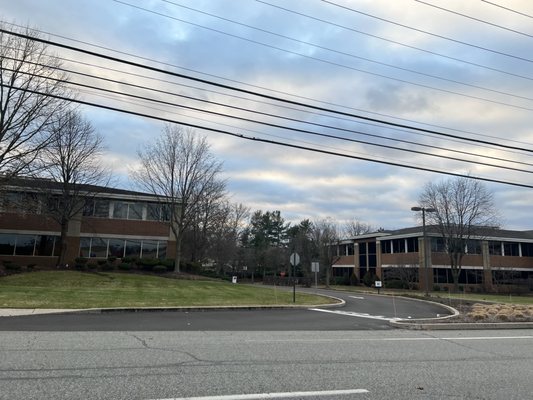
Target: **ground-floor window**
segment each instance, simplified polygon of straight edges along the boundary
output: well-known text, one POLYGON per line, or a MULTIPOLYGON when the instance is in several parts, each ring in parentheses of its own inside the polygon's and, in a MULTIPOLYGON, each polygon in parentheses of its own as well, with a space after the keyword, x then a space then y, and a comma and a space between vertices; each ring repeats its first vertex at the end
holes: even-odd
POLYGON ((18 234, 0 233, 0 255, 40 256, 58 256, 60 249, 60 237, 52 235, 22 234, 18 234))
POLYGON ((85 237, 80 239, 80 249, 79 256, 89 258, 107 258, 113 256, 119 258, 127 257, 146 258, 157 258, 162 259, 166 258, 167 250, 167 241, 151 240, 128 239, 85 237))
MULTIPOLYGON (((458 284, 483 284, 483 270, 477 269, 461 269, 458 280, 458 284)), ((454 283, 452 272, 451 268, 434 268, 433 270, 434 284, 450 284, 454 283)))

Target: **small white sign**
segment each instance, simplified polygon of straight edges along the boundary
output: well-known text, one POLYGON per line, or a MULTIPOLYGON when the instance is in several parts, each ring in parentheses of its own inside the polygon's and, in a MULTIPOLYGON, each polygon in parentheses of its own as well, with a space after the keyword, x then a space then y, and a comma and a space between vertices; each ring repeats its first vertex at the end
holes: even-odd
POLYGON ((312 262, 311 265, 311 272, 319 272, 319 262, 312 262))
POLYGON ((237 276, 232 276, 232 283, 235 284, 237 283, 237 276))
POLYGON ((377 288, 381 288, 382 286, 382 281, 375 281, 375 287, 377 288))

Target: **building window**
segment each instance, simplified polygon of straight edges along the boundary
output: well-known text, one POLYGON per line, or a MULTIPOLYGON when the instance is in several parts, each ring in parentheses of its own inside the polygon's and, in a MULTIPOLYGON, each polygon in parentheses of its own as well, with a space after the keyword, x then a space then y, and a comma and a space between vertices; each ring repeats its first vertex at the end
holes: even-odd
POLYGON ((347 245, 347 253, 348 251, 347 255, 354 255, 354 245, 355 244, 351 243, 347 245))
POLYGON ((489 250, 489 254, 492 255, 502 255, 502 245, 500 241, 489 241, 488 244, 489 250))
MULTIPOLYGON (((56 240, 56 236, 42 235, 38 235, 37 238, 35 248, 35 256, 54 256, 54 247, 56 240)), ((57 240, 57 247, 59 247, 59 240, 57 240)), ((55 252, 58 253, 58 251, 55 252)))
POLYGON ((405 253, 406 249, 405 244, 405 239, 393 239, 392 242, 392 252, 396 254, 399 253, 405 253))
POLYGON ((406 239, 407 245, 407 252, 411 253, 415 253, 418 252, 418 238, 416 237, 412 238, 408 238, 406 239))
POLYGON ((15 251, 16 239, 16 235, 8 234, 0 234, 0 254, 3 255, 14 255, 15 251))
POLYGON ((125 255, 125 256, 130 257, 137 257, 137 258, 141 256, 141 245, 143 243, 139 240, 126 240, 125 255))
POLYGON ((15 255, 30 255, 30 256, 34 254, 35 242, 35 235, 17 235, 16 242, 15 255))
POLYGON ((162 259, 166 258, 166 251, 167 245, 166 241, 148 240, 139 240, 107 238, 99 238, 95 237, 91 238, 86 237, 80 239, 80 257, 95 258, 105 258, 112 256, 119 258, 129 257, 157 258, 162 259))
POLYGON ((127 202, 115 201, 113 209, 113 218, 116 219, 143 220, 143 215, 144 203, 131 203, 127 202))
POLYGON ((504 255, 507 256, 519 256, 520 254, 519 247, 519 243, 515 242, 503 242, 504 251, 504 255))
POLYGON ((522 255, 524 257, 533 257, 533 243, 521 243, 522 255))
POLYGON ((158 253, 157 257, 160 259, 165 259, 167 254, 167 242, 163 241, 159 241, 158 244, 158 253))
POLYGON ((94 216, 96 217, 109 218, 110 212, 110 201, 108 200, 95 200, 94 205, 94 216))
POLYGON ((101 199, 86 199, 83 211, 83 216, 91 216, 103 218, 109 218, 110 201, 101 199))
POLYGON ((477 255, 481 255, 482 253, 481 241, 479 240, 468 240, 466 246, 466 253, 468 254, 477 255))
POLYGON ((440 237, 432 237, 431 240, 431 251, 434 252, 446 253, 446 244, 444 238, 440 237))
POLYGON ((384 240, 386 241, 381 241, 381 250, 383 254, 388 254, 392 253, 392 251, 391 240, 384 240))
POLYGON ((157 258, 158 242, 156 241, 150 241, 146 240, 142 242, 142 250, 141 257, 146 258, 157 258))
POLYGON ((108 256, 113 256, 119 258, 123 258, 124 256, 125 244, 125 240, 119 239, 109 239, 109 251, 108 256))

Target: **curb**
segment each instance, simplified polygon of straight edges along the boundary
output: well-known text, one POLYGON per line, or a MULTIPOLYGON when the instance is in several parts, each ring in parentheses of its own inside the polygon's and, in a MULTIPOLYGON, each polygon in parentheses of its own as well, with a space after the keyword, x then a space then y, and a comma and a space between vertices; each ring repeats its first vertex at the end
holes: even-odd
POLYGON ((421 322, 415 321, 411 322, 403 321, 390 321, 390 325, 398 328, 414 330, 478 330, 501 329, 533 329, 533 322, 512 322, 490 323, 453 323, 455 322, 441 323, 421 322))
POLYGON ((334 303, 315 305, 311 304, 307 305, 268 305, 264 306, 260 305, 238 306, 196 306, 174 307, 131 307, 76 309, 60 309, 56 310, 48 309, 44 310, 38 309, 0 309, 0 318, 7 317, 43 315, 86 314, 97 314, 127 312, 131 313, 140 312, 197 312, 220 311, 237 311, 241 310, 245 311, 254 310, 282 310, 316 308, 339 308, 345 306, 345 301, 339 298, 325 295, 320 296, 331 298, 338 302, 334 303))

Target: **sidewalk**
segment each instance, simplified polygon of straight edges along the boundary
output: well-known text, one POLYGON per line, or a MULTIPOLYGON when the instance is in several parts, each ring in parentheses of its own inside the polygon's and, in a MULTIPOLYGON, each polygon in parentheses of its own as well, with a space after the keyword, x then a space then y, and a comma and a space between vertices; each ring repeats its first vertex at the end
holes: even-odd
POLYGON ((10 309, 0 309, 0 317, 21 316, 33 315, 46 314, 56 314, 61 313, 76 312, 81 311, 76 309, 10 309))

